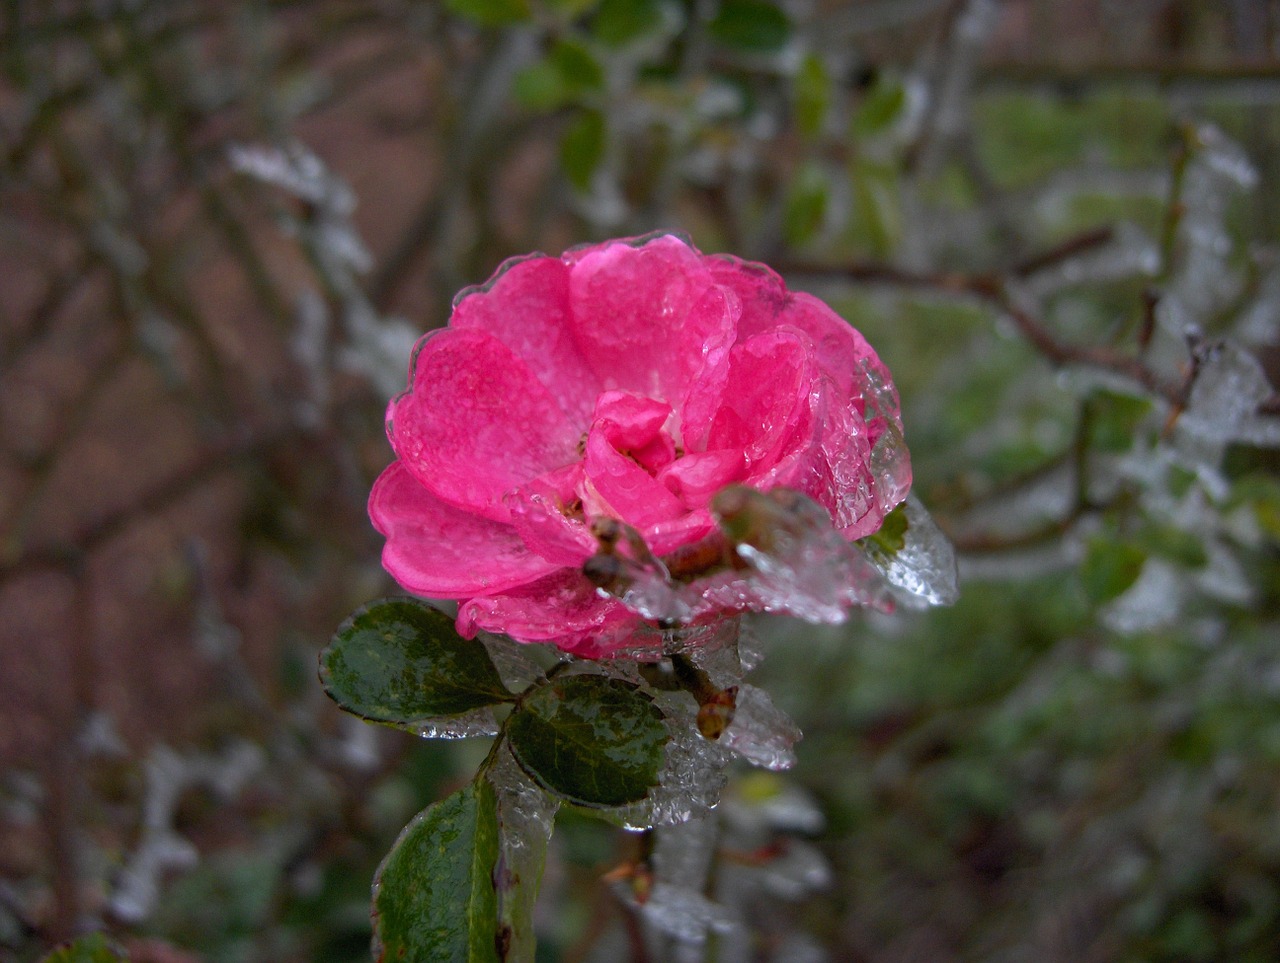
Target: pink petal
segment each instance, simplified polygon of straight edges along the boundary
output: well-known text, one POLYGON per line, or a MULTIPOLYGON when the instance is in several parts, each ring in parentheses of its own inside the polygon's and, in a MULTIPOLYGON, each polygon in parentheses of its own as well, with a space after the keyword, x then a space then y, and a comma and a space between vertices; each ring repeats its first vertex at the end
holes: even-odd
POLYGON ((577 509, 577 518, 570 518, 570 508, 577 498, 576 490, 581 484, 583 473, 581 464, 575 464, 529 482, 507 495, 506 502, 511 514, 511 523, 530 550, 539 556, 558 565, 580 568, 584 561, 597 550, 597 543, 581 519, 581 505, 577 509))
POLYGON ((723 487, 742 478, 746 470, 746 460, 742 448, 689 453, 667 466, 657 475, 657 479, 678 497, 689 509, 705 507, 713 496, 723 487))
POLYGON ((673 415, 672 407, 663 402, 622 391, 609 391, 598 397, 593 418, 593 430, 599 430, 614 448, 630 457, 652 474, 669 464, 675 457, 674 441, 664 428, 673 415))
POLYGON ((723 399, 707 434, 707 449, 742 449, 751 473, 759 472, 778 460, 794 447, 797 439, 805 437, 811 429, 812 415, 809 396, 816 370, 807 339, 799 331, 783 329, 766 332, 734 346, 730 356, 730 366, 724 388, 723 399))
POLYGON ((607 387, 624 389, 672 403, 682 402, 694 378, 705 368, 714 367, 736 337, 737 298, 714 284, 701 255, 684 241, 671 236, 660 236, 636 245, 619 241, 579 252, 571 269, 570 292, 573 330, 587 363, 607 387))
POLYGON ((387 538, 383 553, 383 566, 407 591, 431 597, 457 598, 484 592, 503 591, 538 579, 554 569, 555 565, 530 552, 513 527, 468 513, 442 501, 420 485, 400 461, 393 462, 374 483, 368 507, 373 526, 387 538))
POLYGON ((588 518, 607 514, 642 530, 657 522, 672 519, 684 513, 685 508, 678 498, 636 461, 618 451, 609 441, 604 432, 593 427, 587 441, 583 498, 588 518))
POLYGON ((504 633, 522 642, 551 642, 563 649, 592 657, 598 654, 612 642, 616 645, 630 636, 640 625, 640 619, 615 599, 601 596, 579 570, 563 569, 545 578, 507 593, 471 599, 460 606, 457 622, 458 631, 469 638, 479 629, 504 633))
POLYGON ((434 332, 420 341, 414 358, 412 389, 392 401, 388 409, 388 434, 398 456, 421 483, 445 501, 505 521, 508 513, 501 501, 503 494, 528 480, 575 461, 579 433, 526 364, 489 333, 448 329, 434 332))
POLYGON ((586 365, 569 324, 569 265, 557 258, 536 256, 506 261, 484 286, 466 289, 455 300, 450 325, 451 329, 484 331, 495 336, 525 362, 562 407, 566 415, 580 430, 585 430, 601 383, 586 365))
POLYGON ((820 367, 835 383, 844 398, 862 394, 862 365, 866 365, 887 385, 892 386, 891 375, 861 333, 822 301, 805 292, 789 292, 781 278, 766 266, 722 255, 708 259, 708 266, 716 282, 734 291, 742 305, 738 326, 741 340, 782 325, 790 326, 805 332, 813 343, 820 367))
POLYGON ((670 520, 657 523, 651 526, 642 533, 652 553, 658 556, 663 556, 683 546, 697 542, 710 535, 718 529, 718 524, 709 511, 704 507, 670 520))

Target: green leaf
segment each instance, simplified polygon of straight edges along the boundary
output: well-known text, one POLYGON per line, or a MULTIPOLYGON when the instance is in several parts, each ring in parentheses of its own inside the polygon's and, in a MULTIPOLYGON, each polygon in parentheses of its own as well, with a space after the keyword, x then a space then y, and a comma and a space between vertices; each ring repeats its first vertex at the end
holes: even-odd
POLYGON ((881 526, 876 532, 859 540, 860 544, 866 545, 871 542, 890 557, 905 548, 909 524, 904 503, 898 506, 885 516, 881 526))
POLYGON ((587 190, 593 175, 604 155, 606 130, 604 116, 597 111, 585 111, 566 131, 561 144, 561 162, 571 183, 580 190, 587 190))
POLYGON ((823 225, 829 200, 830 186, 824 173, 820 167, 812 163, 803 165, 790 184, 783 216, 783 235, 790 246, 799 246, 812 239, 823 225))
POLYGON ((528 0, 447 0, 448 9, 461 16, 486 26, 498 26, 525 21, 529 18, 531 13, 528 0))
POLYGON ((344 622, 320 657, 320 675, 327 694, 344 709, 369 720, 407 727, 433 717, 449 715, 513 700, 481 642, 460 638, 450 616, 414 598, 389 598, 370 603, 344 622))
POLYGON ((810 53, 804 60, 796 76, 794 84, 795 107, 798 127, 805 136, 812 138, 820 135, 831 101, 831 81, 822 58, 810 53))
POLYGON ((48 955, 40 963, 128 963, 128 957, 124 952, 101 933, 93 933, 57 947, 48 955))
POLYGON ((531 691, 520 703, 507 722, 507 735, 512 752, 523 769, 544 788, 575 803, 591 806, 616 806, 641 800, 656 783, 663 760, 663 748, 668 736, 661 713, 650 697, 628 682, 596 675, 578 675, 559 679, 531 691))
POLYGON ((1089 542, 1081 571, 1081 578, 1087 596, 1092 603, 1099 605, 1117 598, 1136 581, 1146 560, 1146 553, 1137 546, 1099 537, 1089 542))
POLYGON ((1124 452, 1132 447, 1139 424, 1154 409, 1150 399, 1123 394, 1106 390, 1097 390, 1088 399, 1089 421, 1087 435, 1088 444, 1097 450, 1109 452, 1124 452))
POLYGON ((532 65, 519 73, 514 82, 514 93, 517 100, 525 106, 535 110, 552 110, 574 99, 603 88, 604 76, 601 66, 588 50, 580 44, 561 40, 550 52, 545 60, 532 65))
POLYGON ((492 879, 499 852, 494 790, 483 777, 419 814, 402 832, 375 876, 373 904, 375 955, 379 961, 413 963, 448 960, 463 963, 498 960, 497 900, 492 879))
POLYGON ((748 52, 769 53, 777 50, 785 44, 791 32, 790 20, 779 8, 763 0, 723 0, 715 17, 708 26, 708 32, 713 38, 727 46, 748 52))
POLYGON ((882 134, 890 128, 901 115, 906 105, 906 91, 904 85, 898 80, 881 78, 866 94, 854 112, 851 124, 851 131, 855 139, 869 138, 882 134))
POLYGON ((592 22, 592 30, 596 39, 609 46, 620 47, 653 31, 663 22, 658 0, 603 0, 592 22))

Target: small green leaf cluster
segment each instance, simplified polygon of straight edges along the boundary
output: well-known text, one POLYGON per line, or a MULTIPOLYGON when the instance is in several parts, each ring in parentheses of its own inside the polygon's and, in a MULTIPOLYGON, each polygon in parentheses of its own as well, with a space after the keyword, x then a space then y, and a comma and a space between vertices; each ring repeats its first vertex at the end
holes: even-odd
POLYGON ((531 898, 539 880, 519 876, 503 863, 501 781, 494 778, 495 764, 505 747, 531 782, 554 800, 589 808, 621 807, 643 800, 658 782, 669 732, 661 709, 638 684, 606 675, 569 672, 572 662, 560 662, 520 692, 509 690, 484 643, 459 637, 449 616, 416 598, 382 598, 360 609, 342 625, 320 658, 320 673, 326 692, 344 709, 366 720, 418 732, 442 730, 480 710, 508 709, 490 753, 474 779, 457 792, 420 813, 403 832, 381 866, 374 887, 375 936, 385 959, 481 961, 512 958, 513 946, 531 947, 532 934, 514 931, 523 921, 509 907, 531 898))

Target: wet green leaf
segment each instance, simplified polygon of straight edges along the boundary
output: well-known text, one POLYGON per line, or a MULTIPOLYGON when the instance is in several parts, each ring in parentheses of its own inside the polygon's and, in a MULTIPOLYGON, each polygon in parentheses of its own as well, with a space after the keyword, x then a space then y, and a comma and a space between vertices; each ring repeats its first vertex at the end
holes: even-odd
POLYGON ((508 720, 507 733, 512 752, 523 769, 543 787, 571 801, 590 806, 617 806, 643 799, 656 783, 668 734, 661 712, 648 696, 631 683, 596 675, 579 675, 558 679, 529 693, 508 720))
POLYGON ((460 791, 423 811, 405 828, 378 870, 374 885, 375 955, 379 961, 413 963, 448 960, 466 963, 498 960, 497 900, 492 877, 499 854, 495 795, 487 780, 478 779, 460 791))
POLYGON ((573 185, 582 191, 589 187, 593 175, 604 155, 606 130, 604 116, 597 111, 585 111, 566 131, 561 144, 561 161, 566 174, 573 185))
POLYGON ((128 956, 102 933, 93 933, 58 947, 51 953, 42 959, 42 963, 128 963, 128 956))
POLYGON ((713 38, 727 46, 749 52, 769 53, 777 50, 785 44, 791 33, 791 24, 785 13, 777 7, 763 0, 723 0, 714 19, 708 24, 708 31, 713 38))
POLYGON ((416 598, 388 598, 371 603, 355 613, 342 625, 320 657, 320 673, 326 692, 344 709, 369 720, 408 727, 429 718, 453 714, 512 700, 482 643, 459 637, 451 617, 416 598))
POLYGON ((1081 570, 1081 578, 1087 597, 1095 604, 1103 604, 1116 598, 1129 588, 1137 579, 1146 560, 1146 552, 1134 545, 1100 537, 1090 540, 1081 570))

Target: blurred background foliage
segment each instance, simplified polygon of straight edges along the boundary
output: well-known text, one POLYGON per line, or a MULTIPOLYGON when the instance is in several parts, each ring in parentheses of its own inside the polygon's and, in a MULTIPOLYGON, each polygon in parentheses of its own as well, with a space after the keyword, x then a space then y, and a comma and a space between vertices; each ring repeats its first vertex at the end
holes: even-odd
MULTIPOLYGON (((368 957, 368 880, 402 824, 472 771, 485 747, 427 745, 338 716, 314 680, 315 653, 351 608, 389 589, 363 509, 370 481, 389 458, 380 423, 418 332, 445 322, 451 296, 513 254, 669 227, 703 248, 763 260, 830 301, 876 345, 898 379, 919 492, 960 548, 963 597, 952 610, 854 618, 836 629, 765 619, 761 683, 806 731, 792 774, 742 774, 725 805, 726 840, 708 891, 751 921, 757 960, 1272 960, 1280 957, 1280 417, 1280 9, 1273 0, 447 0, 6 0, 0 13, 0 572, 0 959, 32 960, 70 934, 106 927, 138 961, 358 960, 368 957)), ((632 854, 628 837, 572 814, 560 819, 540 906, 540 961, 625 959, 625 913, 599 877, 632 854)))

